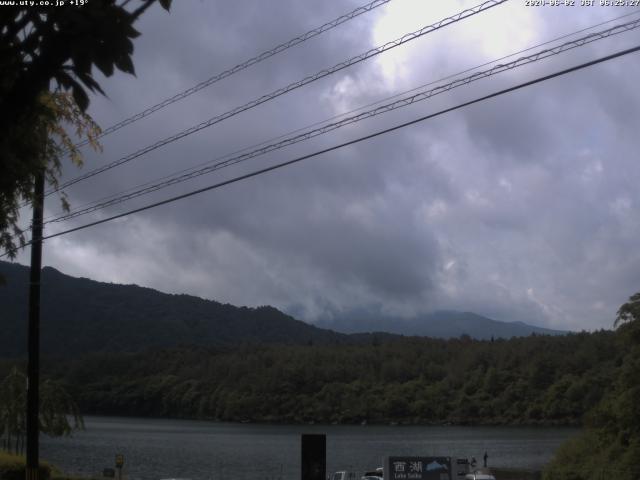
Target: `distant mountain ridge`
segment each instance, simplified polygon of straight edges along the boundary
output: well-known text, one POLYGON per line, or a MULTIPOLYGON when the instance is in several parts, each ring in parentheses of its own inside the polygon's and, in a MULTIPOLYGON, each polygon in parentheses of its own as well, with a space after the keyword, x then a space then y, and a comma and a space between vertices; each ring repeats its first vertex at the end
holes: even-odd
POLYGON ((386 317, 386 316, 357 313, 351 314, 347 313, 337 319, 321 321, 316 325, 344 333, 383 331, 393 334, 417 336, 428 336, 436 338, 452 338, 467 335, 475 339, 486 340, 493 338, 507 338, 527 336, 532 334, 545 335, 561 335, 569 332, 528 325, 522 321, 508 322, 499 321, 471 312, 466 312, 442 310, 408 319, 386 317))
MULTIPOLYGON (((167 294, 145 287, 98 282, 93 280, 68 276, 50 267, 45 267, 42 272, 41 323, 41 348, 45 355, 61 356, 78 355, 91 352, 136 352, 150 348, 195 345, 218 347, 245 344, 287 344, 294 345, 319 344, 358 344, 392 340, 400 334, 406 334, 441 337, 457 337, 464 333, 476 338, 526 336, 532 333, 560 333, 519 323, 507 324, 469 313, 450 312, 444 317, 435 317, 428 327, 414 331, 401 330, 406 323, 399 320, 368 324, 377 328, 360 328, 359 331, 377 333, 357 333, 353 330, 342 333, 302 322, 270 306, 254 308, 238 307, 184 294, 167 294), (445 325, 458 325, 457 329, 444 329, 445 325), (475 321, 479 324, 478 330, 470 327, 475 321)), ((26 351, 26 329, 28 282, 28 267, 13 263, 0 262, 0 275, 5 278, 6 284, 0 286, 0 357, 12 357, 24 355, 26 351)), ((354 321, 355 328, 365 327, 364 321, 354 321)))

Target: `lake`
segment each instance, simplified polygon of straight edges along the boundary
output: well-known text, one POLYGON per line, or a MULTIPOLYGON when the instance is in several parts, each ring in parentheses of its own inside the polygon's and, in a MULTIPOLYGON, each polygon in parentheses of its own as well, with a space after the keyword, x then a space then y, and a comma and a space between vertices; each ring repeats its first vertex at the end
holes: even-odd
POLYGON ((186 477, 196 480, 296 480, 300 478, 300 434, 305 433, 325 433, 327 437, 327 473, 342 470, 356 471, 358 480, 364 471, 383 465, 383 457, 390 455, 405 455, 474 457, 481 462, 484 451, 488 452, 490 466, 539 469, 550 460, 558 446, 579 430, 568 428, 421 426, 370 426, 305 425, 287 426, 220 423, 198 421, 87 416, 85 420, 86 430, 74 433, 73 437, 53 439, 41 435, 41 456, 69 473, 83 475, 96 475, 107 467, 113 468, 116 454, 125 456, 124 476, 131 480, 154 480, 173 477, 186 477))

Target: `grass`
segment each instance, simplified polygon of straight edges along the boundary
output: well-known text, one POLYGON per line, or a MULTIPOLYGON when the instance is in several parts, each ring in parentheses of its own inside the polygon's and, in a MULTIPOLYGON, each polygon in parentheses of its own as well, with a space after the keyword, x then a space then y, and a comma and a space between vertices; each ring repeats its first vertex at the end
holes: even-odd
MULTIPOLYGON (((25 456, 10 453, 0 450, 0 480, 24 480, 25 476, 25 470, 26 460, 25 456)), ((79 477, 67 475, 59 469, 45 461, 40 461, 40 480, 92 480, 86 477, 79 477)))
MULTIPOLYGON (((0 480, 24 480, 25 474, 26 458, 22 455, 18 455, 2 451, 0 451, 0 480)), ((40 471, 39 476, 41 480, 51 480, 52 467, 46 462, 40 462, 40 471)))

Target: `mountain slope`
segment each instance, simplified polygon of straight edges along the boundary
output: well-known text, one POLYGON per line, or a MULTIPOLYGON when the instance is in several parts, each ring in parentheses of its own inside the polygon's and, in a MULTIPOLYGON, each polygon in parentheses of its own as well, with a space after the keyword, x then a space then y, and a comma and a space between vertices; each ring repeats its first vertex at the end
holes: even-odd
MULTIPOLYGON (((166 347, 180 345, 196 345, 219 346, 245 343, 320 344, 336 344, 349 342, 349 336, 309 325, 268 306, 256 308, 237 307, 188 295, 172 295, 133 285, 110 284, 65 275, 50 267, 45 267, 42 272, 41 315, 41 344, 43 353, 62 356, 94 352, 128 351, 132 352, 151 347, 166 347)), ((0 337, 0 356, 17 356, 25 353, 28 285, 28 267, 0 261, 0 276, 5 276, 6 284, 0 287, 0 323, 3 333, 0 337)))
MULTIPOLYGON (((90 352, 134 352, 155 347, 172 347, 184 345, 227 346, 243 344, 362 344, 393 341, 400 335, 412 335, 451 338, 466 334, 476 339, 506 338, 536 334, 554 334, 565 333, 531 326, 520 322, 505 323, 467 312, 438 312, 409 321, 362 314, 317 327, 297 320, 272 307, 266 306, 257 308, 237 307, 188 295, 167 294, 148 288, 99 282, 84 278, 72 277, 46 266, 42 272, 41 325, 41 347, 44 354, 59 356, 77 355, 90 352)), ((23 356, 26 350, 28 267, 0 261, 0 275, 6 279, 6 285, 0 286, 0 357, 23 356)))

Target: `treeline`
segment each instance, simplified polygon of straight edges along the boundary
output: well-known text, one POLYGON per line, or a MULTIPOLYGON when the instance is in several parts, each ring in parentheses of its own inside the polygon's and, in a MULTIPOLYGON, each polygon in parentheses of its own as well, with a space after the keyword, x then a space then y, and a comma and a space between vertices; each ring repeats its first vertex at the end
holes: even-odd
POLYGON ((134 354, 95 354, 72 360, 46 361, 44 373, 65 383, 84 413, 100 414, 212 419, 223 421, 347 423, 510 424, 576 425, 603 397, 618 374, 624 353, 614 332, 601 331, 560 336, 535 336, 508 340, 476 341, 467 337, 454 340, 408 338, 387 343, 353 346, 249 346, 224 349, 188 348, 157 350, 134 354))
POLYGON ((619 350, 616 356, 616 375, 612 377, 602 399, 594 408, 587 412, 584 418, 584 427, 580 435, 568 441, 560 448, 551 464, 545 469, 545 480, 600 480, 604 479, 633 480, 640 479, 640 294, 636 294, 634 320, 620 327, 616 334, 619 350))

